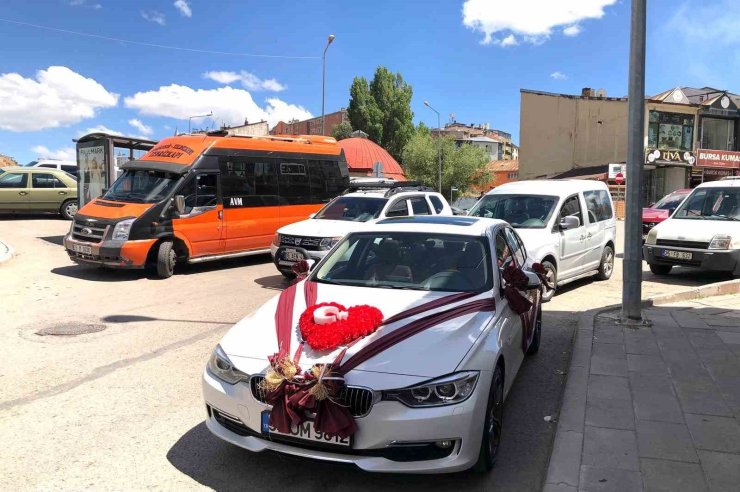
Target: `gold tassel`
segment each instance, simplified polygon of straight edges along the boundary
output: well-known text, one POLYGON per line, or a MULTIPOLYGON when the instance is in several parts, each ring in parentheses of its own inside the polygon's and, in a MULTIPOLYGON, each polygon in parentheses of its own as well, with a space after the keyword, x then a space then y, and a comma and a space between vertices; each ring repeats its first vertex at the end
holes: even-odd
POLYGON ((317 379, 315 383, 309 390, 309 394, 311 394, 316 400, 321 401, 327 399, 329 396, 329 391, 326 385, 322 381, 326 367, 326 365, 322 364, 315 364, 311 369, 311 371, 314 376, 317 379))
POLYGON ((275 362, 267 372, 264 379, 259 384, 260 389, 267 392, 271 392, 278 388, 282 382, 286 380, 290 381, 296 376, 298 369, 294 362, 289 357, 284 357, 275 362))

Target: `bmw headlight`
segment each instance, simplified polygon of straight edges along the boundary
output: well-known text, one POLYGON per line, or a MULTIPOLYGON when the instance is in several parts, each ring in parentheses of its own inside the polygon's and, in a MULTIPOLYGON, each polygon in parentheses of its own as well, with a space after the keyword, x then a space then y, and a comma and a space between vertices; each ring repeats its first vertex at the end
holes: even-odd
POLYGON ((248 381, 250 375, 236 369, 221 347, 218 344, 213 351, 207 366, 209 371, 216 377, 229 384, 235 384, 240 381, 248 381))
POLYGON ((656 244, 658 232, 656 228, 654 227, 648 232, 645 243, 653 245, 656 244))
POLYGON ((383 399, 398 401, 409 407, 426 407, 450 405, 462 402, 469 398, 475 388, 479 373, 474 371, 467 371, 453 374, 411 387, 383 392, 383 399))
POLYGON ((729 249, 732 239, 731 235, 722 234, 718 234, 713 237, 709 245, 708 249, 729 249))
POLYGON ((112 240, 126 241, 128 240, 131 228, 135 220, 134 218, 123 220, 115 224, 112 235, 112 240))
POLYGON ((332 248, 338 241, 342 239, 341 235, 340 237, 332 237, 322 238, 319 245, 321 249, 328 250, 332 248))

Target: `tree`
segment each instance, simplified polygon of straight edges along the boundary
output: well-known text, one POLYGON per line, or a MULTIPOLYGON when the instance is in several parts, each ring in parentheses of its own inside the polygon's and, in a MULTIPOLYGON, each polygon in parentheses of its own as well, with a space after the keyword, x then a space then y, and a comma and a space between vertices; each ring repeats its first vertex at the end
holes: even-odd
POLYGON ((400 73, 394 74, 384 67, 380 66, 376 69, 373 79, 369 82, 363 77, 355 77, 350 88, 350 100, 348 108, 348 113, 351 125, 355 129, 361 130, 367 133, 370 139, 385 149, 397 160, 401 160, 401 155, 404 147, 414 133, 413 116, 410 105, 413 92, 412 87, 404 81, 400 73))
POLYGON ((338 141, 343 139, 350 138, 353 131, 352 125, 348 122, 344 121, 334 126, 332 132, 332 136, 338 141))
POLYGON ((458 147, 451 136, 433 137, 428 128, 421 124, 417 129, 404 148, 402 155, 405 170, 408 178, 432 187, 436 189, 438 185, 438 145, 441 145, 442 155, 442 192, 445 196, 449 195, 452 185, 462 193, 477 185, 484 185, 490 181, 490 174, 485 167, 490 160, 486 151, 480 147, 464 144, 458 147))

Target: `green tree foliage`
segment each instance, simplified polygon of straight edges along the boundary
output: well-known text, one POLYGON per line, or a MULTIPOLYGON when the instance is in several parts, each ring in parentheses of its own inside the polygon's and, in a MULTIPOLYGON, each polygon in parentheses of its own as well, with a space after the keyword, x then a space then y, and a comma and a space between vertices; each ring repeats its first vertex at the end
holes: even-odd
POLYGON ((352 125, 348 122, 344 121, 334 126, 332 131, 332 135, 337 141, 345 139, 350 138, 353 131, 352 125))
POLYGON ((370 139, 385 149, 396 159, 400 160, 403 149, 406 144, 414 133, 413 116, 410 104, 413 92, 411 86, 404 81, 400 73, 394 74, 384 67, 378 66, 371 82, 363 77, 355 77, 350 89, 350 100, 348 108, 349 119, 352 127, 367 133, 370 139))
POLYGON ((436 138, 431 135, 429 129, 421 124, 404 148, 402 153, 402 157, 407 177, 412 180, 420 182, 436 189, 438 185, 438 146, 441 145, 442 155, 442 192, 445 196, 449 196, 451 185, 461 192, 465 192, 472 186, 485 184, 491 180, 490 174, 486 169, 486 165, 490 160, 488 155, 483 148, 465 144, 458 147, 452 137, 448 136, 436 138))

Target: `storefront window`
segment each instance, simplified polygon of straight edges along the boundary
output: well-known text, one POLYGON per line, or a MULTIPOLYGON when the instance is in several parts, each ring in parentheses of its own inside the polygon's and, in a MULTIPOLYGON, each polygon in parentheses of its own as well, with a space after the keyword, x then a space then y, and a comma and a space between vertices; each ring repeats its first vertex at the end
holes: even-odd
POLYGON ((721 150, 735 150, 734 140, 735 128, 735 121, 729 119, 707 118, 702 118, 702 148, 706 149, 721 150))
POLYGON ((690 115, 654 111, 650 111, 649 115, 648 136, 648 146, 661 149, 692 150, 694 116, 690 115))

